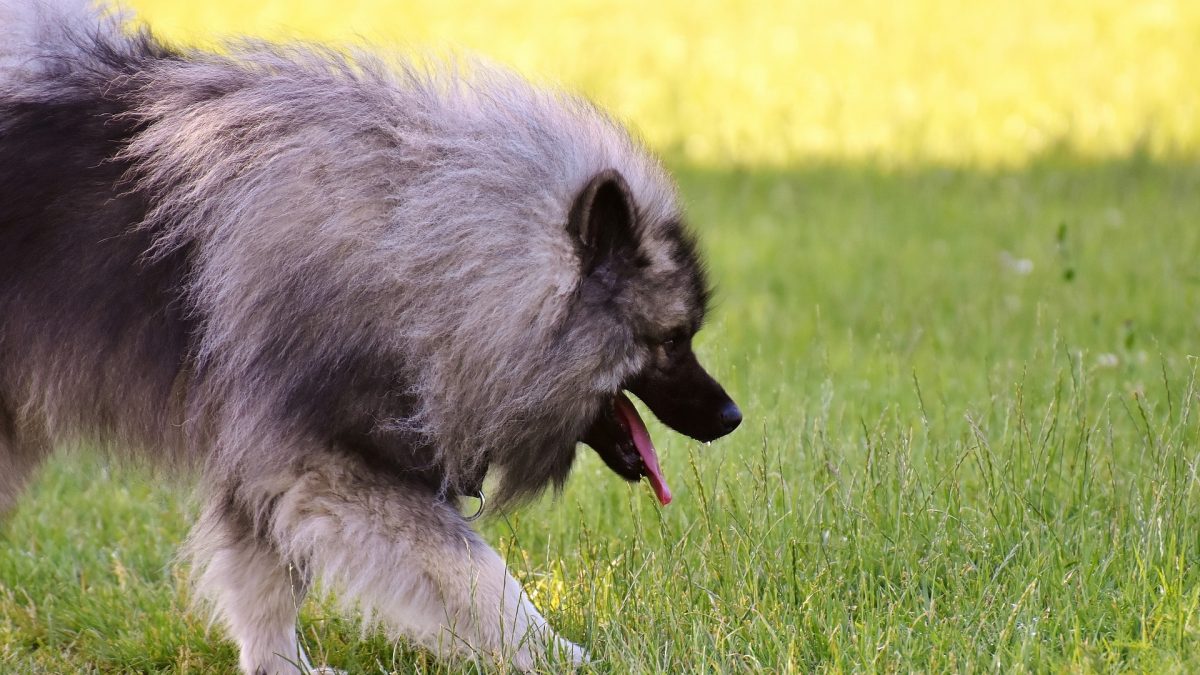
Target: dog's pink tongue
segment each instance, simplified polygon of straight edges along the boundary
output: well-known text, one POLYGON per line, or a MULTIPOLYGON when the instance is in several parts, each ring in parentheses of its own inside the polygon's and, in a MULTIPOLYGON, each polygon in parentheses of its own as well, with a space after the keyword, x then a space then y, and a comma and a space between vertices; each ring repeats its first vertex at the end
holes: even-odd
POLYGON ((627 426, 634 444, 645 465, 650 482, 660 503, 665 506, 671 502, 672 496, 660 469, 656 452, 644 423, 633 405, 623 393, 618 393, 616 400, 616 408, 627 426))

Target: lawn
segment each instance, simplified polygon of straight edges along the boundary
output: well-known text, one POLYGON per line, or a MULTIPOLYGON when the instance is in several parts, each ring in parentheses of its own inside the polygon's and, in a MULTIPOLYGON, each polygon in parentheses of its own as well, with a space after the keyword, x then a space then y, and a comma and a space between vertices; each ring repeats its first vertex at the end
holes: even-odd
MULTIPOLYGON (((705 447, 649 422, 676 497, 668 508, 657 507, 647 486, 626 486, 586 449, 565 492, 481 525, 558 630, 592 650, 596 672, 1029 671, 1200 670, 1200 346, 1200 158, 1200 91, 1182 86, 1200 64, 1194 43, 1200 12, 1188 5, 981 3, 955 33, 941 4, 920 0, 911 16, 869 3, 772 5, 722 24, 721 6, 705 3, 680 27, 658 8, 639 27, 629 9, 582 5, 564 11, 559 32, 506 14, 515 34, 490 37, 481 27, 504 12, 462 13, 461 25, 425 6, 415 40, 453 40, 593 93, 646 133, 677 174, 719 290, 698 351, 742 406, 747 421, 734 435, 705 447), (772 26, 770 11, 803 27, 801 38, 872 26, 874 60, 801 59, 793 76, 769 57, 769 37, 727 57, 762 62, 762 98, 721 90, 724 83, 755 86, 717 68, 718 52, 686 60, 675 78, 667 36, 694 31, 714 50, 756 25, 772 26), (835 140, 818 148, 791 114, 807 119, 813 94, 801 84, 846 72, 848 94, 811 124, 835 140), (911 67, 917 111, 908 123, 877 86, 911 67), (564 57, 575 34, 630 47, 613 60, 564 57), (918 50, 882 28, 946 26, 918 50), (1011 115, 1036 108, 1051 122, 1008 127, 1011 115), (1006 64, 990 50, 1007 38, 1021 58, 1006 64), (1087 132, 1085 103, 1112 122, 1087 132), (1052 44, 1078 48, 1069 63, 1054 62, 1052 44), (958 107, 969 95, 988 103, 971 116, 958 107), (893 135, 867 133, 873 123, 896 124, 893 135), (1111 54, 1084 49, 1111 41, 1111 54), (620 31, 636 25, 643 40, 620 31)), ((51 464, 0 533, 0 672, 228 672, 237 656, 203 614, 189 611, 186 572, 172 557, 194 511, 185 487, 91 457, 65 457, 51 464)), ((368 634, 320 599, 307 604, 300 627, 311 654, 352 673, 471 672, 368 634)), ((171 35, 270 27, 254 18, 209 8, 209 19, 146 2, 171 35)), ((312 11, 304 19, 317 37, 341 30, 312 11)))

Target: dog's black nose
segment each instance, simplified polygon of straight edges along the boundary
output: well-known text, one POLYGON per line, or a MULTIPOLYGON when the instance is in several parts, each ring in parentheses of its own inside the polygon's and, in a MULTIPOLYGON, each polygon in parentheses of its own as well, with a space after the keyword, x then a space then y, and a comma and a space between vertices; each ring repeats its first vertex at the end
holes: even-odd
POLYGON ((739 426, 742 420, 742 415, 739 408, 734 402, 730 401, 721 409, 719 416, 725 434, 730 433, 739 426))

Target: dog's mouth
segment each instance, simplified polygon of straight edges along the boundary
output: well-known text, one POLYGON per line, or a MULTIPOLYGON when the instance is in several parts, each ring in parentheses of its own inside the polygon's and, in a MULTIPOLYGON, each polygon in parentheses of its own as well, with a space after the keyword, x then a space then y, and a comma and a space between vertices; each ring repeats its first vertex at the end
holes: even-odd
POLYGON ((603 408, 596 420, 581 440, 594 449, 613 471, 627 480, 636 482, 644 476, 648 479, 660 503, 667 506, 673 498, 660 469, 657 454, 645 425, 633 404, 623 392, 619 392, 603 408))

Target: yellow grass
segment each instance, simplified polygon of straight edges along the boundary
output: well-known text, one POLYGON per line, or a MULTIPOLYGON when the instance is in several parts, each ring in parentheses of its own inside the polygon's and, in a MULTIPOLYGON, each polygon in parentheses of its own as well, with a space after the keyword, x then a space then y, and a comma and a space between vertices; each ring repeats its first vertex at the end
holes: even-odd
POLYGON ((584 91, 642 131, 654 146, 699 163, 789 163, 805 160, 873 160, 888 163, 938 162, 1011 165, 1063 146, 1084 156, 1116 156, 1144 149, 1157 156, 1195 155, 1200 148, 1200 3, 1193 0, 1131 1, 1093 0, 878 1, 860 0, 725 2, 682 0, 623 2, 540 0, 521 2, 438 1, 430 2, 367 1, 348 5, 328 0, 250 2, 232 1, 133 0, 131 4, 165 36, 190 43, 242 32, 275 37, 300 36, 339 41, 358 36, 393 47, 471 50, 584 91))
POLYGON ((1018 164, 1049 150, 1065 148, 1085 156, 1107 157, 1145 150, 1156 156, 1194 155, 1200 148, 1200 1, 1123 2, 1110 0, 910 0, 827 0, 812 2, 714 2, 707 0, 616 2, 543 0, 515 3, 457 0, 434 2, 333 2, 132 0, 131 4, 166 37, 193 42, 236 33, 343 40, 357 36, 390 46, 478 51, 523 70, 583 90, 641 130, 654 146, 701 164, 749 163, 778 165, 804 160, 868 159, 894 165, 933 161, 977 165, 1018 164))

